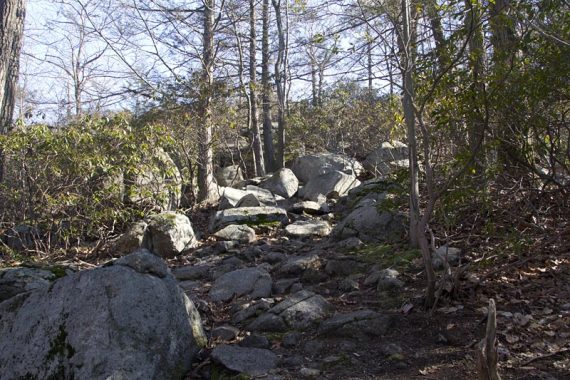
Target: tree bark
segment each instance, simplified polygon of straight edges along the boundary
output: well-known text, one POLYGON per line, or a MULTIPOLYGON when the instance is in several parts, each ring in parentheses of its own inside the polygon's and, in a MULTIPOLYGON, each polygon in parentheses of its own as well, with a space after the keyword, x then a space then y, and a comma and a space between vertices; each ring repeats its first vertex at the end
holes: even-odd
MULTIPOLYGON (((25 16, 26 0, 1 0, 0 3, 0 133, 3 134, 7 133, 11 125, 14 110, 18 76, 19 72, 19 60, 23 37, 23 32, 25 16)), ((0 182, 3 182, 4 172, 4 158, 3 153, 0 149, 0 182)))
POLYGON ((250 14, 250 53, 249 68, 250 80, 249 84, 250 90, 251 124, 253 139, 253 147, 255 166, 255 171, 257 176, 261 176, 265 175, 265 166, 258 119, 258 111, 256 67, 256 17, 255 0, 249 0, 250 14))
POLYGON ((198 193, 198 202, 210 201, 215 198, 216 193, 214 184, 213 167, 212 134, 212 95, 213 79, 214 57, 214 36, 215 0, 204 0, 204 8, 203 15, 204 19, 203 42, 202 73, 200 87, 200 117, 201 125, 199 129, 199 142, 198 193))
POLYGON ((286 50, 285 31, 283 27, 283 23, 281 9, 281 0, 271 0, 276 14, 279 46, 278 49, 278 56, 275 65, 275 82, 277 91, 278 103, 278 145, 276 161, 277 168, 282 168, 285 164, 285 145, 286 143, 285 132, 287 128, 286 109, 286 85, 287 81, 286 74, 286 59, 285 61, 286 50))
POLYGON ((516 149, 515 137, 508 125, 507 104, 501 94, 504 92, 497 90, 505 86, 505 81, 511 68, 514 55, 515 32, 512 24, 508 17, 508 13, 510 8, 510 0, 496 0, 490 7, 490 16, 491 42, 493 49, 493 73, 494 81, 493 86, 498 95, 497 99, 496 122, 497 128, 496 135, 499 141, 498 156, 499 163, 508 168, 513 163, 516 149))
POLYGON ((402 101, 405 121, 407 128, 407 137, 409 153, 410 187, 410 245, 413 247, 418 247, 419 198, 419 178, 418 174, 419 170, 417 150, 417 143, 415 121, 414 99, 415 95, 415 89, 413 77, 414 54, 412 36, 416 34, 411 32, 411 17, 409 0, 402 0, 402 30, 400 46, 402 63, 403 93, 402 101))
POLYGON ((485 166, 485 157, 482 150, 486 125, 485 111, 482 109, 486 106, 480 101, 485 99, 484 64, 485 58, 483 29, 481 19, 481 6, 478 1, 465 0, 466 10, 465 26, 468 36, 470 36, 468 45, 469 51, 469 65, 473 82, 473 95, 472 104, 474 111, 470 122, 468 135, 469 141, 469 146, 473 159, 474 164, 473 171, 479 177, 485 166))
POLYGON ((262 88, 263 127, 263 137, 264 149, 265 169, 268 171, 273 171, 276 169, 275 164, 275 150, 273 140, 271 109, 271 90, 269 66, 269 59, 270 55, 269 48, 269 0, 263 0, 262 9, 262 88))

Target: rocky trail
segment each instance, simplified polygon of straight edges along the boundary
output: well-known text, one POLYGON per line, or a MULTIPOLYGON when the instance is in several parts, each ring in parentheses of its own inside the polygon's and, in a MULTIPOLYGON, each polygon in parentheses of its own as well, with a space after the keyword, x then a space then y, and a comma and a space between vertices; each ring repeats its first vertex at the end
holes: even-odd
MULTIPOLYGON (((462 288, 473 293, 451 302, 444 296, 434 310, 424 311, 422 265, 419 252, 406 248, 406 216, 398 208, 403 193, 400 186, 380 176, 363 182, 356 179, 355 163, 329 156, 293 170, 283 169, 268 178, 232 187, 221 187, 218 208, 197 210, 187 215, 171 212, 161 213, 139 223, 107 248, 106 255, 120 258, 91 270, 76 271, 67 266, 4 269, 0 274, 0 379, 82 378, 131 379, 139 378, 234 379, 256 378, 269 379, 465 379, 477 377, 474 348, 483 335, 486 297, 474 285, 462 288), (307 174, 300 191, 296 173, 307 174)), ((511 360, 504 378, 563 378, 565 367, 547 369, 538 365, 526 371, 516 366, 524 358, 503 348, 501 360, 511 360)), ((433 265, 440 271, 446 261, 454 267, 471 259, 458 248, 442 246, 434 254, 433 265)), ((557 321, 568 321, 568 305, 551 312, 565 316, 557 321)), ((502 312, 499 323, 516 317, 502 312)), ((564 345, 558 345, 564 358, 564 345)), ((563 276, 570 274, 564 266, 563 276)))

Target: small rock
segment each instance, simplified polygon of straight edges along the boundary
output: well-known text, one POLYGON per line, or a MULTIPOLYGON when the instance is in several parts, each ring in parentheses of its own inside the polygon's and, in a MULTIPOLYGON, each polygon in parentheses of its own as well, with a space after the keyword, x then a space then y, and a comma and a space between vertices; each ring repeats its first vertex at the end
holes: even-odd
POLYGON ((299 281, 299 279, 297 278, 293 278, 291 279, 281 279, 276 281, 273 285, 273 293, 276 294, 283 294, 287 292, 291 287, 291 286, 299 281))
POLYGON ((247 329, 251 331, 274 332, 283 332, 287 330, 287 326, 282 318, 272 313, 268 312, 261 315, 248 325, 247 329))
POLYGON ((359 290, 360 287, 358 282, 355 278, 349 276, 349 277, 345 278, 341 280, 338 287, 340 291, 349 292, 359 290))
POLYGON ((266 349, 270 348, 271 345, 267 337, 257 334, 252 334, 247 336, 240 342, 240 346, 266 349))
POLYGON ((344 240, 343 240, 338 243, 338 247, 348 250, 351 250, 360 248, 365 245, 364 244, 359 238, 355 237, 350 237, 344 240))
POLYGON ((461 250, 459 248, 449 247, 446 245, 444 245, 438 248, 437 248, 433 255, 432 262, 433 268, 437 270, 444 268, 444 263, 447 258, 448 265, 458 265, 461 254, 461 250))
POLYGON ((232 323, 240 323, 248 319, 256 316, 263 312, 268 310, 274 305, 275 301, 271 299, 263 299, 256 302, 252 303, 245 304, 242 309, 235 312, 232 319, 232 323))
POLYGON ((321 371, 317 369, 303 367, 299 372, 300 376, 304 378, 314 378, 318 377, 321 373, 321 371))
POLYGON ((309 268, 304 271, 301 277, 301 281, 304 283, 313 284, 317 284, 325 281, 328 280, 328 276, 326 272, 316 269, 309 268))
POLYGON ((297 221, 293 223, 286 226, 285 230, 288 235, 294 237, 306 237, 315 235, 316 236, 321 236, 321 237, 329 235, 332 229, 329 223, 325 221, 313 220, 315 221, 297 221))
POLYGON ((389 344, 382 345, 380 349, 381 353, 387 357, 398 354, 402 354, 403 353, 403 349, 398 344, 392 343, 387 343, 389 344))
POLYGON ((357 271, 359 266, 358 262, 352 259, 344 259, 342 260, 329 260, 325 266, 325 270, 329 275, 334 276, 347 276, 357 271))
POLYGON ((284 335, 282 341, 282 345, 286 348, 292 348, 296 346, 299 342, 301 338, 301 334, 298 332, 291 332, 284 335))
POLYGON ((314 254, 304 256, 295 256, 288 259, 283 265, 280 269, 279 272, 283 274, 298 275, 309 268, 314 269, 319 269, 322 263, 318 255, 314 254))
POLYGON ((301 283, 297 282, 298 283, 293 284, 290 289, 290 293, 294 294, 295 293, 299 292, 299 291, 303 290, 303 285, 301 283))
POLYGON ((278 360, 277 356, 269 350, 265 349, 224 345, 215 347, 211 354, 211 359, 215 362, 227 368, 227 369, 252 376, 260 376, 277 367, 278 360))
POLYGON ((250 243, 256 240, 256 234, 254 230, 250 227, 246 225, 234 225, 236 224, 227 226, 220 230, 213 235, 224 240, 238 241, 242 243, 250 243))
POLYGON ((290 357, 286 357, 282 359, 281 364, 284 367, 293 368, 297 368, 303 364, 304 360, 302 356, 298 355, 295 355, 290 357))
POLYGON ((390 290, 399 289, 403 287, 404 283, 398 278, 399 272, 393 269, 385 269, 379 272, 377 290, 381 291, 386 290, 390 290))
POLYGON ((186 265, 188 266, 178 267, 173 269, 172 273, 178 281, 194 280, 198 280, 203 279, 207 277, 210 269, 210 265, 186 265))
POLYGON ((224 326, 219 326, 212 329, 211 333, 211 337, 214 339, 220 339, 224 341, 230 341, 235 339, 239 333, 239 329, 229 325, 222 325, 224 326))

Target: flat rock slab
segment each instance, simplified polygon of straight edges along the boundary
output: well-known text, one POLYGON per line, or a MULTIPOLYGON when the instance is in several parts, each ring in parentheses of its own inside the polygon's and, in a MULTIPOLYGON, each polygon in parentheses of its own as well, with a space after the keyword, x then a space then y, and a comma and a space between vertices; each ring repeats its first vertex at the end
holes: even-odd
POLYGON ((246 225, 229 225, 213 234, 218 238, 228 241, 238 241, 242 243, 249 243, 253 242, 256 238, 256 234, 254 230, 250 227, 246 225))
POLYGON ((229 225, 234 224, 259 225, 270 224, 274 223, 281 224, 286 224, 288 221, 287 213, 285 209, 277 207, 266 206, 264 207, 246 207, 230 209, 219 211, 211 218, 209 227, 211 232, 217 231, 229 225))
POLYGON ((371 336, 380 336, 385 334, 392 324, 393 320, 392 317, 369 310, 360 310, 349 313, 342 313, 336 314, 332 317, 322 322, 318 330, 320 334, 336 337, 341 337, 352 338, 350 337, 365 338, 371 336))
POLYGON ((332 230, 331 225, 325 221, 315 220, 313 221, 298 221, 288 225, 285 228, 287 235, 294 237, 299 237, 318 236, 323 237, 329 235, 332 230))
POLYGON ((213 301, 229 301, 235 296, 240 297, 246 295, 254 299, 270 296, 272 287, 272 280, 270 274, 266 271, 259 268, 253 267, 240 269, 226 273, 216 279, 209 292, 209 298, 213 301))
POLYGON ((214 362, 219 364, 232 371, 246 374, 250 376, 260 376, 277 367, 278 361, 278 357, 272 351, 265 349, 247 347, 224 345, 215 347, 211 354, 211 358, 214 362))

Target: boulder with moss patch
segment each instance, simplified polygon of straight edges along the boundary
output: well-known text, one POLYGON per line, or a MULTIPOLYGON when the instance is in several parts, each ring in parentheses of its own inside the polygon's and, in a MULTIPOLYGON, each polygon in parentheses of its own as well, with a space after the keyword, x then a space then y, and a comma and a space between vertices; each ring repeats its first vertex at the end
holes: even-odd
POLYGON ((146 248, 163 258, 171 258, 179 254, 186 249, 194 247, 197 243, 197 239, 193 230, 192 225, 188 217, 182 214, 171 212, 166 212, 160 214, 154 215, 149 218, 146 241, 146 248))
POLYGON ((0 367, 2 371, 2 379, 116 379, 120 378, 171 379, 181 379, 190 368, 194 356, 206 341, 199 315, 195 307, 178 286, 165 263, 158 257, 146 250, 140 250, 103 267, 76 273, 64 277, 41 289, 18 295, 0 304, 0 367))

